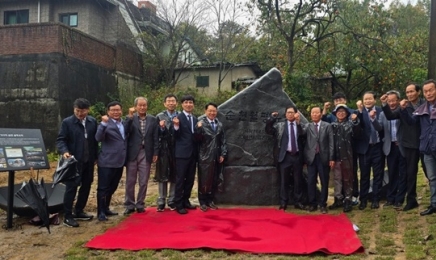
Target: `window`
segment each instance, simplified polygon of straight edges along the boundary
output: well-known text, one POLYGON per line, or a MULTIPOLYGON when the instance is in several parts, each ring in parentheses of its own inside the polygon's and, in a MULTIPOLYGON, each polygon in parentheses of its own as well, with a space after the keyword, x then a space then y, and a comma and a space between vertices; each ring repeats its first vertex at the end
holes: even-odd
POLYGON ((4 14, 4 25, 19 24, 28 23, 29 21, 29 10, 27 9, 28 10, 23 10, 5 11, 4 14))
POLYGON ((196 79, 196 87, 209 87, 209 76, 197 76, 196 79))
POLYGON ((77 27, 78 25, 78 14, 76 13, 70 13, 66 14, 60 14, 60 22, 72 27, 77 27))

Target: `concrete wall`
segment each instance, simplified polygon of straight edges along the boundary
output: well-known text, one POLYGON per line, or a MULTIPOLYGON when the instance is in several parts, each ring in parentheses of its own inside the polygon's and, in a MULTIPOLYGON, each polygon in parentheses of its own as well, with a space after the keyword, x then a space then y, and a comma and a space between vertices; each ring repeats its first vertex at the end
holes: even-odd
MULTIPOLYGON (((209 81, 210 87, 198 88, 199 92, 207 95, 215 95, 218 90, 218 83, 219 77, 218 68, 213 67, 211 68, 200 68, 182 72, 177 83, 177 87, 182 89, 191 87, 192 88, 196 88, 196 76, 209 76, 209 81)), ((228 73, 221 84, 221 91, 227 91, 231 90, 232 82, 238 79, 243 78, 255 78, 256 76, 254 72, 248 67, 241 66, 232 68, 228 73)))
POLYGON ((63 118, 72 114, 72 102, 79 97, 84 97, 88 99, 94 104, 99 101, 106 103, 110 101, 108 96, 116 96, 120 94, 133 92, 139 87, 142 70, 140 55, 126 45, 120 44, 115 47, 99 41, 67 26, 55 24, 31 24, 0 27, 0 119, 0 127, 15 128, 38 128, 42 130, 43 137, 47 148, 53 150, 60 122, 63 118))
POLYGON ((36 128, 41 129, 46 147, 53 152, 59 125, 62 119, 72 114, 72 103, 76 98, 85 97, 93 103, 100 101, 105 103, 109 102, 107 93, 117 93, 115 76, 111 72, 93 64, 71 58, 67 60, 62 54, 50 54, 4 55, 0 56, 0 98, 0 128, 36 128))

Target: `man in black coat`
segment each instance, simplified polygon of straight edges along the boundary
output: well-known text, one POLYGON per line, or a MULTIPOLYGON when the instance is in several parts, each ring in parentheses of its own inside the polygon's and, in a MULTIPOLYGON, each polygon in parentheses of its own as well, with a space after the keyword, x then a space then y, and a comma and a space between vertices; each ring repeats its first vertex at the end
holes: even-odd
POLYGON ((75 99, 73 106, 74 108, 74 115, 68 117, 63 120, 56 142, 57 150, 64 158, 68 158, 72 156, 78 161, 77 166, 79 176, 73 179, 65 181, 66 189, 64 196, 64 225, 71 227, 78 227, 79 225, 75 219, 86 220, 91 220, 93 216, 83 212, 89 196, 91 185, 93 181, 94 167, 97 158, 98 146, 95 136, 97 129, 97 123, 95 119, 88 115, 90 105, 89 101, 83 98, 75 99), (80 185, 74 212, 73 211, 73 204, 79 185, 80 185))

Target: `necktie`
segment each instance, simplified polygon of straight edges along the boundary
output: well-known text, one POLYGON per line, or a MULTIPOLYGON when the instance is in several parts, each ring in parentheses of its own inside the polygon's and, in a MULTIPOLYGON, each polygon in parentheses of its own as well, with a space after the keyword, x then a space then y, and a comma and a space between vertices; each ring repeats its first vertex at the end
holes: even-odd
POLYGON ((186 117, 188 117, 188 121, 190 126, 191 131, 193 134, 193 130, 191 116, 190 114, 186 117))
POLYGON ((291 153, 294 154, 297 152, 296 145, 296 141, 294 128, 294 124, 292 121, 290 124, 290 133, 291 149, 291 153))
MULTIPOLYGON (((377 133, 374 128, 371 122, 372 120, 369 114, 370 114, 371 109, 367 109, 368 115, 369 120, 370 124, 371 131, 370 136, 370 144, 376 144, 377 142, 378 136, 377 138, 377 133)), ((376 118, 375 120, 377 120, 376 118)))
POLYGON ((211 123, 211 127, 214 132, 216 131, 215 124, 213 120, 211 123))
POLYGON ((318 125, 319 124, 315 123, 315 128, 317 136, 316 138, 317 142, 316 146, 315 153, 319 153, 319 132, 318 125))

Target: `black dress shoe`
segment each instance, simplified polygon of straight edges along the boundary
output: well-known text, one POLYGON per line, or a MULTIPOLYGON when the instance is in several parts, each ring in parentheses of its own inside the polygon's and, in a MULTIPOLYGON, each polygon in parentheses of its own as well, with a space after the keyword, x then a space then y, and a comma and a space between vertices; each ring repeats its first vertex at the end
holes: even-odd
POLYGON ((189 203, 190 204, 185 204, 185 209, 193 210, 196 209, 196 206, 193 205, 189 203))
POLYGON ((423 216, 432 214, 436 212, 436 208, 435 208, 431 206, 430 206, 424 211, 420 212, 420 215, 423 216))
POLYGON ((321 206, 323 207, 320 207, 320 212, 323 214, 327 214, 327 208, 325 206, 321 206))
POLYGON ((135 212, 135 210, 133 209, 126 209, 123 214, 126 216, 131 214, 135 212))
POLYGON ((143 208, 138 208, 137 211, 137 213, 144 213, 145 211, 145 209, 143 208))
POLYGON ((282 204, 279 206, 279 210, 283 210, 286 211, 287 207, 287 205, 286 204, 282 204))
POLYGON ((120 214, 116 212, 114 212, 112 211, 108 209, 108 210, 105 211, 105 215, 108 216, 115 216, 120 214))
POLYGON ((408 202, 404 208, 403 207, 403 211, 406 211, 411 210, 418 207, 420 205, 415 201, 413 202, 408 202))
POLYGON ((212 210, 216 210, 219 208, 213 203, 215 202, 210 202, 212 203, 208 203, 207 206, 208 207, 212 209, 212 210))
POLYGON ((378 209, 379 207, 379 202, 377 201, 373 201, 371 205, 371 209, 378 209))
POLYGON ((98 220, 101 221, 107 221, 108 219, 106 215, 104 214, 106 213, 100 213, 98 216, 98 220))
POLYGON ((367 202, 365 201, 361 201, 359 206, 358 207, 359 210, 364 210, 367 206, 367 202))
POLYGON ((385 207, 389 207, 394 205, 394 203, 389 201, 388 201, 382 206, 385 207))
POLYGON ((204 212, 206 212, 208 208, 207 206, 203 204, 204 205, 200 205, 200 210, 204 212))
POLYGON ((398 202, 394 204, 393 207, 394 209, 398 210, 402 210, 402 203, 398 202))
POLYGON ((316 206, 310 205, 312 206, 308 206, 307 210, 310 212, 316 211, 317 210, 317 206, 316 206))
POLYGON ((295 210, 296 209, 304 210, 305 208, 305 206, 301 203, 296 203, 294 206, 295 210))
POLYGON ((176 210, 178 213, 184 215, 182 214, 186 214, 189 212, 184 208, 179 208, 181 209, 176 209, 176 210))

